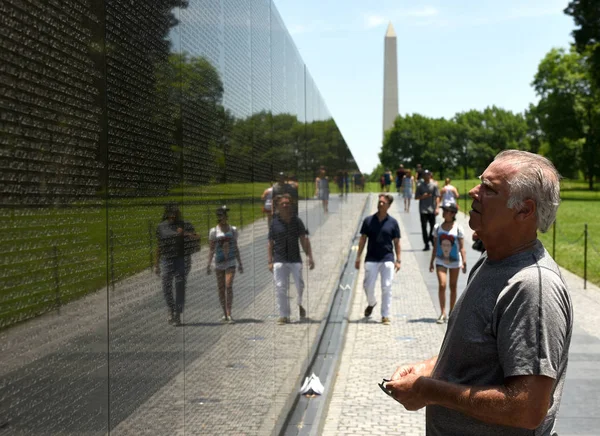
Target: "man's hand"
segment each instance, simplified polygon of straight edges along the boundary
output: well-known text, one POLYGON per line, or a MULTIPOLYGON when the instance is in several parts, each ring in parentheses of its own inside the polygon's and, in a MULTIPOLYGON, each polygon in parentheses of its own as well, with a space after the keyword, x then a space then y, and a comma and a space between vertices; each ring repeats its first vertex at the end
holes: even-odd
POLYGON ((357 257, 356 261, 355 262, 355 269, 360 269, 360 261, 361 263, 360 257, 357 257))
POLYGON ((405 365, 398 367, 390 379, 394 381, 411 374, 421 376, 430 376, 427 372, 427 365, 423 362, 413 364, 405 365))
POLYGON ((402 404, 408 411, 415 411, 427 406, 427 401, 423 397, 419 388, 419 384, 422 376, 414 373, 409 373, 404 376, 394 381, 386 383, 385 388, 391 391, 392 397, 402 404))
POLYGON ((238 272, 241 274, 245 273, 244 272, 244 270, 242 265, 241 262, 238 266, 238 272))
POLYGON ((211 264, 207 265, 206 270, 206 274, 209 275, 210 275, 212 271, 211 269, 211 265, 209 265, 211 264))
POLYGON ((466 274, 467 270, 467 266, 466 262, 463 262, 462 268, 462 272, 466 274))
POLYGON ((439 209, 437 206, 435 209, 435 215, 437 216, 439 213, 439 209))
POLYGON ((433 262, 434 261, 430 262, 429 270, 430 272, 434 272, 434 264, 433 262))
POLYGON ((308 261, 309 269, 312 270, 315 268, 315 264, 313 259, 312 256, 307 256, 308 261))
POLYGON ((396 260, 394 264, 395 272, 398 272, 400 270, 401 266, 401 262, 400 260, 396 260))
POLYGON ((160 276, 161 271, 160 269, 160 265, 157 263, 154 268, 154 270, 157 276, 160 276))
POLYGON ((273 263, 271 262, 269 262, 268 267, 269 270, 272 274, 273 272, 273 263))

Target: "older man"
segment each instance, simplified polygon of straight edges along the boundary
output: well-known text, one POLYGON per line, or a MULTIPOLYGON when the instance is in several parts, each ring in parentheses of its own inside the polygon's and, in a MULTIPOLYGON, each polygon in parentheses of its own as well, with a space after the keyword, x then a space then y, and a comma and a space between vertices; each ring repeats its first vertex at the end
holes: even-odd
POLYGON ((554 435, 555 421, 564 385, 573 320, 571 300, 564 281, 556 264, 537 238, 537 231, 545 232, 554 221, 559 202, 559 176, 553 165, 544 157, 521 151, 511 150, 500 153, 480 177, 482 183, 468 193, 473 200, 469 224, 484 242, 487 250, 471 270, 467 286, 450 317, 446 334, 438 356, 420 363, 399 367, 385 387, 408 411, 427 407, 426 420, 427 435, 554 435))

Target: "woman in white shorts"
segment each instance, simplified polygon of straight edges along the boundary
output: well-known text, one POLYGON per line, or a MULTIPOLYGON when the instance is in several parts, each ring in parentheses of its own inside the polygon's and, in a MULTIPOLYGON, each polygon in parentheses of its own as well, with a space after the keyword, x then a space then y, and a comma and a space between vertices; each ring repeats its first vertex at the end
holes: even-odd
POLYGON ((459 270, 462 269, 466 274, 466 255, 464 245, 464 231, 462 227, 455 222, 456 218, 457 208, 455 203, 444 203, 442 206, 444 221, 434 227, 432 234, 434 241, 430 265, 430 272, 434 272, 434 264, 437 271, 438 285, 438 294, 441 311, 441 314, 437 320, 438 325, 447 321, 446 308, 446 287, 448 272, 450 276, 450 313, 452 312, 457 298, 457 285, 459 270))
POLYGON ((243 268, 238 246, 238 232, 236 228, 228 223, 228 213, 229 209, 225 206, 221 206, 217 211, 218 224, 209 231, 210 248, 207 269, 207 274, 211 274, 211 267, 214 256, 215 260, 215 270, 217 282, 219 298, 224 314, 221 320, 223 322, 233 323, 232 313, 233 291, 233 283, 237 266, 238 272, 243 273, 243 268))

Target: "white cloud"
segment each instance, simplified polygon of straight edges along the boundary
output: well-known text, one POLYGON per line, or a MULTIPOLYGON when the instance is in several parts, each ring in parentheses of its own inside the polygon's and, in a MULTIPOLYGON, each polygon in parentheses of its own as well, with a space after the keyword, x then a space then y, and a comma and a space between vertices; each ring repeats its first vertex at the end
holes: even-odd
POLYGON ((377 15, 369 15, 365 17, 365 24, 366 28, 370 28, 377 27, 387 22, 389 20, 384 17, 385 16, 377 15))

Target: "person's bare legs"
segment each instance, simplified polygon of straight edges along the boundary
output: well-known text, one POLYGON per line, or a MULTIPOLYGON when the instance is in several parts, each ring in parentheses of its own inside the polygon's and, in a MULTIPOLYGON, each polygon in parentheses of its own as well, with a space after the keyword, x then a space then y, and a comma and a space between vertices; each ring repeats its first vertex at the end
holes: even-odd
POLYGON ((450 313, 451 313, 455 305, 457 298, 457 283, 460 270, 460 268, 453 268, 451 269, 450 270, 450 313))
POLYGON ((232 310, 233 296, 233 283, 236 271, 234 266, 233 268, 228 268, 225 273, 226 309, 226 316, 231 317, 232 310))
POLYGON ((411 198, 409 198, 411 197, 407 198, 407 212, 410 212, 410 208, 411 198))
POLYGON ((215 272, 217 280, 218 291, 219 299, 225 318, 228 316, 227 307, 226 284, 226 271, 217 269, 215 272))
POLYGON ((322 200, 322 202, 323 208, 325 213, 328 213, 328 200, 322 200))
POLYGON ((441 310, 441 313, 444 317, 446 314, 446 310, 445 306, 446 302, 445 292, 447 280, 447 268, 437 265, 436 269, 438 280, 438 294, 439 302, 441 310))

